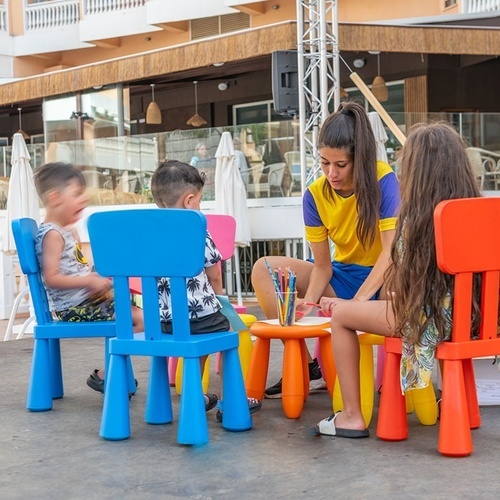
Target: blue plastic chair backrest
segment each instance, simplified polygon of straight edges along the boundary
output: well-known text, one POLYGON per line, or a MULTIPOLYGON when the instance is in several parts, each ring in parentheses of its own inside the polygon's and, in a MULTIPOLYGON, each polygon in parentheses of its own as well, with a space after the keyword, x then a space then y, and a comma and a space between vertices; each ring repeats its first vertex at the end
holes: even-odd
POLYGON ((49 323, 54 321, 51 315, 47 295, 42 279, 41 271, 36 254, 35 245, 35 239, 38 232, 38 226, 36 220, 29 218, 14 219, 11 225, 19 259, 20 266, 23 273, 27 276, 32 300, 38 326, 49 323))
POLYGON ((174 339, 187 340, 190 336, 186 279, 196 276, 204 269, 206 233, 206 220, 201 212, 182 209, 158 209, 119 210, 92 214, 88 220, 88 230, 96 271, 103 276, 113 277, 114 283, 117 334, 118 338, 132 338, 131 305, 128 277, 141 277, 145 333, 146 339, 153 340, 161 337, 157 277, 169 277, 172 302, 172 316, 174 339))

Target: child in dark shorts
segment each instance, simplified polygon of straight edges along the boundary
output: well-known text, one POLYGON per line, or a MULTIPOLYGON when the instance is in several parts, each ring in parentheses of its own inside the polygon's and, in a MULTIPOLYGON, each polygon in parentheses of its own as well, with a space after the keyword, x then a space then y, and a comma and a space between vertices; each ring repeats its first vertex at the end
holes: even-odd
MULTIPOLYGON (((46 209, 45 221, 40 225, 36 241, 36 253, 42 272, 43 279, 53 314, 61 321, 106 321, 114 318, 114 301, 111 281, 92 272, 88 262, 81 250, 79 237, 73 226, 81 217, 88 203, 85 180, 81 172, 71 164, 56 162, 43 165, 35 171, 35 182, 38 194, 46 209)), ((104 392, 104 370, 95 369, 87 380, 87 385, 98 392, 104 392)), ((143 320, 142 311, 136 307, 132 307, 132 314, 135 332, 143 331, 143 320)))
MULTIPOLYGON (((222 278, 218 263, 222 257, 207 230, 205 253, 205 269, 197 276, 187 280, 188 298, 188 308, 190 319, 191 333, 196 334, 211 333, 219 331, 228 331, 230 327, 229 321, 221 312, 221 306, 215 294, 222 294, 222 278)), ((151 181, 151 189, 156 204, 162 208, 175 208, 200 210, 201 199, 205 180, 203 173, 194 167, 185 163, 177 161, 164 161, 159 163, 151 181)), ((171 307, 170 286, 168 278, 161 278, 158 282, 160 313, 163 333, 171 333, 171 307)), ((215 407, 219 398, 214 394, 205 394, 205 406, 207 411, 215 407)), ((248 398, 250 413, 260 410, 261 402, 253 398, 248 398)), ((200 358, 202 373, 204 368, 207 357, 200 358)), ((217 419, 221 418, 221 409, 217 413, 217 419)))

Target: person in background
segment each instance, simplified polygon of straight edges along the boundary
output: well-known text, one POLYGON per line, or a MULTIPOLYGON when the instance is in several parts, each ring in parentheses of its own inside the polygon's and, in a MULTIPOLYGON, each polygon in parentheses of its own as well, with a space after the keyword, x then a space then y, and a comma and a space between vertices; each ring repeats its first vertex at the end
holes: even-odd
POLYGON ((241 150, 241 140, 238 138, 234 138, 234 149, 235 163, 241 175, 245 188, 248 184, 249 172, 249 168, 246 157, 241 150))
POLYGON ((199 163, 202 162, 209 160, 209 157, 207 148, 205 144, 203 143, 198 143, 195 147, 195 153, 193 157, 192 157, 190 161, 190 165, 195 167, 199 166, 199 163))

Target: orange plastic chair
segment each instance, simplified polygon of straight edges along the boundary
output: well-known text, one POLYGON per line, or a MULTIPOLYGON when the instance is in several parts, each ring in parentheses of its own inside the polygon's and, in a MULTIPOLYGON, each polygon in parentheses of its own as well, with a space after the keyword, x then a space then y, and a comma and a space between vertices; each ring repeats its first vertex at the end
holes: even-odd
MULTIPOLYGON (((470 429, 481 425, 472 358, 500 354, 500 339, 498 335, 498 314, 500 275, 500 212, 500 198, 474 198, 441 202, 435 209, 434 217, 437 263, 442 271, 455 276, 453 308, 453 320, 452 339, 438 346, 436 358, 442 360, 443 370, 442 398, 441 405, 438 451, 447 456, 466 456, 471 454, 473 449, 470 429), (482 277, 481 304, 481 321, 478 339, 470 340, 473 273, 480 273, 482 277)), ((399 370, 400 352, 397 348, 398 339, 386 339, 387 357, 377 430, 377 437, 386 440, 400 440, 407 438, 408 430, 399 381, 399 370)))
MULTIPOLYGON (((261 400, 263 398, 268 371, 271 339, 281 339, 284 343, 284 350, 282 376, 282 404, 285 415, 289 418, 299 418, 309 393, 309 373, 307 359, 305 339, 318 337, 319 339, 324 370, 323 375, 330 395, 332 396, 336 374, 330 332, 324 329, 329 327, 329 322, 317 324, 309 324, 289 326, 279 326, 276 319, 266 322, 256 322, 250 328, 251 333, 257 337, 252 353, 250 364, 245 384, 247 396, 261 400)), ((302 321, 309 319, 305 317, 302 321)))

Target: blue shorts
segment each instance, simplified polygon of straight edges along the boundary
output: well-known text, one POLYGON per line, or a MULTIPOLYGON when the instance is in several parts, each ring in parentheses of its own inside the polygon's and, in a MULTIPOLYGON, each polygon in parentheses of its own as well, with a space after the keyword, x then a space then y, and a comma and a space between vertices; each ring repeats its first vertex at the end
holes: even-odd
MULTIPOLYGON (((345 264, 334 261, 332 263, 332 268, 333 274, 330 280, 330 284, 334 291, 337 297, 344 299, 352 299, 364 282, 371 271, 372 267, 353 264, 345 264)), ((370 299, 373 300, 378 297, 378 292, 370 299)), ((311 262, 315 262, 311 259, 307 260, 311 262)))

